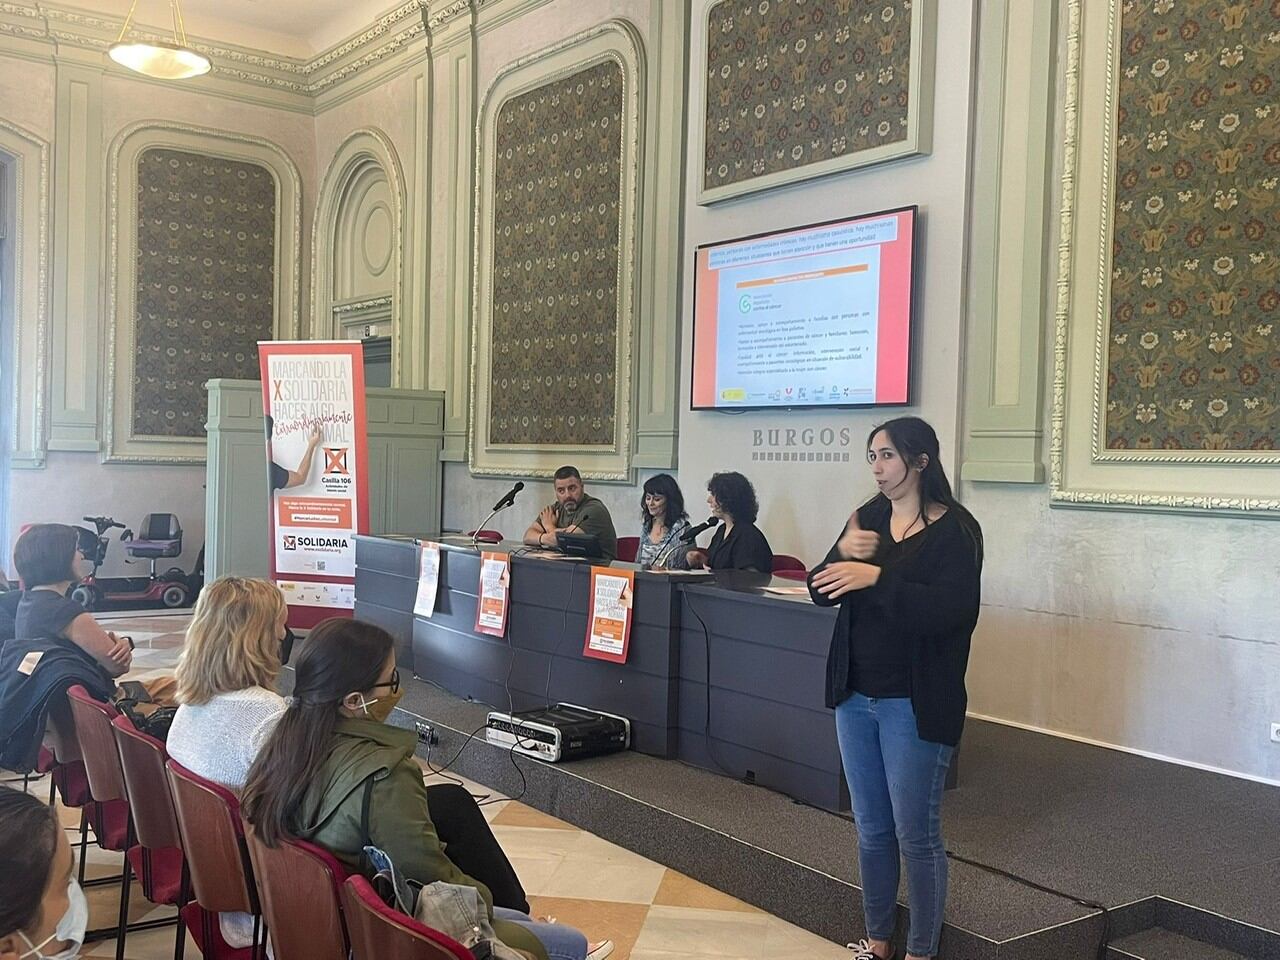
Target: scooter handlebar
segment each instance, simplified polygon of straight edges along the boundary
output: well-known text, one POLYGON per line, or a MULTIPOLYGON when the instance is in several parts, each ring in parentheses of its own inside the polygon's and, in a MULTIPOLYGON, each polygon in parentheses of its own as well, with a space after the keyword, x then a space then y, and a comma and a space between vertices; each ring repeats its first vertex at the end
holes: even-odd
POLYGON ((104 530, 108 529, 117 528, 124 529, 126 525, 116 522, 113 518, 105 517, 92 517, 86 516, 81 519, 87 522, 92 523, 96 526, 100 527, 104 530))

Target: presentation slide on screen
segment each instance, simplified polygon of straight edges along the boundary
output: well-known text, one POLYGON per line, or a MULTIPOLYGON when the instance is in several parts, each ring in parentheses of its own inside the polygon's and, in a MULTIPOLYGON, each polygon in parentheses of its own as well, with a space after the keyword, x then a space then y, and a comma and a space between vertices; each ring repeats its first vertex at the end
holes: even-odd
POLYGON ((907 402, 914 210, 910 209, 698 249, 696 256, 696 284, 693 401, 694 408, 886 404, 907 402))

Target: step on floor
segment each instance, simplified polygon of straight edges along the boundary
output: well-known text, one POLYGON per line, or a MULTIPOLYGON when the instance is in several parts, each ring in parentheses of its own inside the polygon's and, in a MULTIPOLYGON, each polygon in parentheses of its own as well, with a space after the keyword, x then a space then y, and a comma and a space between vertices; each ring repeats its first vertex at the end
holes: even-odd
POLYGON ((1158 927, 1153 927, 1114 941, 1108 946, 1107 955, 1108 960, 1254 960, 1237 953, 1158 927))

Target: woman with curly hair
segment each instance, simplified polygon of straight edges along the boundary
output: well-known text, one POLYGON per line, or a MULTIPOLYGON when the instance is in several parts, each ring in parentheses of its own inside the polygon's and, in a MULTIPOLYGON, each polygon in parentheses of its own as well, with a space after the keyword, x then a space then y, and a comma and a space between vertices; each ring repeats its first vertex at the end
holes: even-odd
POLYGON ((773 553, 765 536, 755 524, 758 513, 758 503, 753 486, 745 476, 736 472, 721 472, 713 475, 709 481, 707 502, 713 515, 722 521, 706 550, 693 550, 686 556, 690 569, 705 567, 712 570, 746 570, 767 574, 771 572, 773 553))

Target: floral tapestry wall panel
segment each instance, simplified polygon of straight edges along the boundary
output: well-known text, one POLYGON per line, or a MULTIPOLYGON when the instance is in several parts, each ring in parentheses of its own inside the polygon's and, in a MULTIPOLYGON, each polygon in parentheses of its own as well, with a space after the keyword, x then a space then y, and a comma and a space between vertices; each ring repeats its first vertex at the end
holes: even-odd
POLYGON ((149 149, 139 156, 137 191, 137 260, 134 434, 169 437, 203 437, 208 404, 203 384, 214 377, 252 379, 258 378, 257 341, 273 338, 276 187, 272 172, 261 165, 168 149, 149 149))
POLYGON ((1106 450, 1275 450, 1280 448, 1280 257, 1280 3, 1275 0, 1130 0, 1122 6, 1117 123, 1116 178, 1104 439, 1106 450))
POLYGON ((617 61, 609 59, 505 101, 496 117, 493 238, 493 273, 489 437, 493 444, 577 446, 611 445, 615 442, 618 339, 620 211, 622 184, 623 73, 617 61))
POLYGON ((911 37, 918 0, 722 0, 709 9, 706 48, 703 187, 712 190, 897 144, 908 139, 912 89, 911 37))

